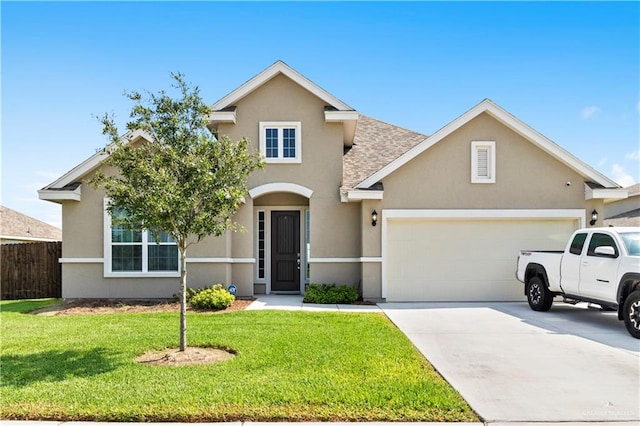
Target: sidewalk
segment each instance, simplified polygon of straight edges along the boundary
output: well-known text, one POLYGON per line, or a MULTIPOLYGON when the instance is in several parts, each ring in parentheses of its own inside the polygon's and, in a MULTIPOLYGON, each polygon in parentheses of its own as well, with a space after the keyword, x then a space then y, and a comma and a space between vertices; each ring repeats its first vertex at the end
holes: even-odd
POLYGON ((260 295, 253 303, 246 308, 246 310, 279 310, 302 311, 323 311, 327 312, 331 311, 346 312, 373 312, 382 313, 382 310, 376 305, 360 305, 338 304, 312 304, 303 302, 303 296, 291 295, 260 295))

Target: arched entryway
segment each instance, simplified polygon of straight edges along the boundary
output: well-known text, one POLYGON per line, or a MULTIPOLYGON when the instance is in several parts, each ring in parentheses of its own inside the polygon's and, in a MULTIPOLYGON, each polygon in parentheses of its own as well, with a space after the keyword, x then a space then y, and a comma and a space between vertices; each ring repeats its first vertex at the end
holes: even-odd
POLYGON ((256 264, 254 274, 254 294, 299 294, 303 292, 308 278, 308 252, 310 221, 309 200, 313 193, 311 189, 296 184, 286 183, 270 183, 252 189, 248 192, 253 200, 255 234, 254 239, 254 247, 256 258, 256 264))

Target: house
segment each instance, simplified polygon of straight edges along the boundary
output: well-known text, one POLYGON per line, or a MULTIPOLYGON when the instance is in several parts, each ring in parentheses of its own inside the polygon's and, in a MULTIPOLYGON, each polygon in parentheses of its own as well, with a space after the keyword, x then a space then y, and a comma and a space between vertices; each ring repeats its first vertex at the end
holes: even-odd
POLYGON ((62 241, 62 230, 58 228, 3 206, 0 206, 0 244, 8 244, 37 242, 58 241, 62 241))
MULTIPOLYGON (((482 301, 523 300, 522 286, 515 282, 514 269, 519 249, 562 249, 573 230, 589 225, 592 213, 598 216, 593 225, 602 225, 603 202, 626 197, 626 191, 491 101, 484 100, 431 135, 424 135, 365 116, 282 62, 278 61, 212 105, 211 129, 237 140, 246 136, 266 158, 266 169, 255 172, 248 179, 249 194, 234 218, 248 231, 209 238, 190 248, 187 261, 189 286, 197 287, 215 283, 236 284, 239 296, 304 292, 307 283, 337 283, 358 285, 365 299, 395 301, 482 301)), ((132 232, 111 226, 111 217, 105 213, 105 194, 84 183, 101 164, 105 154, 97 153, 40 191, 40 198, 62 204, 64 238, 63 251, 63 298, 164 298, 176 293, 179 274, 176 247, 171 241, 149 242, 145 232, 132 232)))
POLYGON ((640 184, 636 184, 626 188, 628 194, 628 198, 611 200, 611 201, 604 204, 604 224, 607 226, 640 226, 640 184))

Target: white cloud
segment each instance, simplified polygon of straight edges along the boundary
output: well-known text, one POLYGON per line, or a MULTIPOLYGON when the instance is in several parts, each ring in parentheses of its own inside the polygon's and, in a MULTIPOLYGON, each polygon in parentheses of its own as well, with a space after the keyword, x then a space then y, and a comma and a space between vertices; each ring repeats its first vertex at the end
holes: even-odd
POLYGON ((600 110, 601 109, 596 106, 588 106, 581 111, 582 118, 586 120, 592 118, 595 114, 599 112, 600 110))
POLYGON ((636 179, 630 174, 626 171, 624 167, 618 164, 613 164, 611 171, 611 175, 613 180, 617 183, 623 187, 628 187, 633 185, 636 183, 636 179))
POLYGON ((640 160, 640 150, 637 150, 626 154, 625 157, 626 159, 631 160, 640 160))
POLYGON ((598 167, 602 167, 608 162, 608 158, 607 157, 603 157, 599 160, 598 165, 598 167))

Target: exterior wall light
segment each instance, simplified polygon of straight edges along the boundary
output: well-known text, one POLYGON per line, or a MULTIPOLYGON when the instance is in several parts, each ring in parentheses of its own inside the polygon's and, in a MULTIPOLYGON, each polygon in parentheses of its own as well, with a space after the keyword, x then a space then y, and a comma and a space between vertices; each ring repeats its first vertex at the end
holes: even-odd
POLYGON ((375 227, 377 223, 378 215, 376 211, 377 210, 373 210, 372 214, 371 215, 372 223, 371 221, 372 226, 374 226, 375 227))
POLYGON ((595 225, 598 219, 598 214, 597 210, 594 209, 591 214, 591 219, 590 224, 591 226, 595 225))

